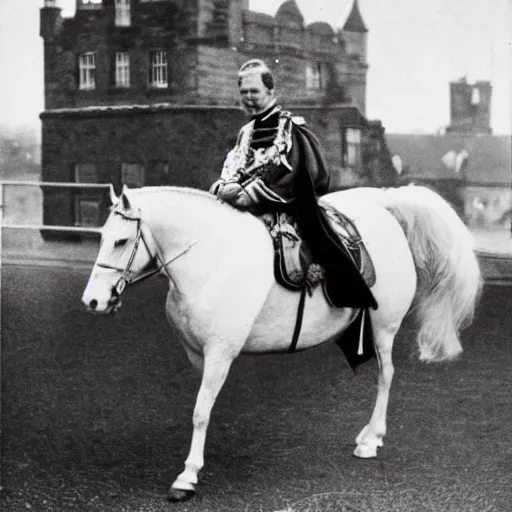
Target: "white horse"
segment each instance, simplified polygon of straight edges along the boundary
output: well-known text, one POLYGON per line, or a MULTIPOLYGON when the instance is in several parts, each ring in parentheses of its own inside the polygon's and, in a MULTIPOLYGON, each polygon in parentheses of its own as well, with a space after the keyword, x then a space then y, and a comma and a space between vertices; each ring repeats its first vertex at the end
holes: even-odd
MULTIPOLYGON (((90 311, 109 313, 117 309, 124 286, 150 275, 146 269, 151 261, 169 279, 169 287, 166 308, 168 318, 181 332, 181 340, 192 364, 203 373, 193 415, 193 435, 184 470, 171 485, 170 500, 189 499, 195 492, 199 472, 204 464, 204 447, 211 410, 234 359, 241 353, 283 352, 287 350, 293 333, 300 294, 285 289, 275 282, 273 270, 273 246, 266 228, 260 220, 248 213, 241 212, 202 191, 176 187, 149 187, 123 191, 119 198, 112 194, 113 208, 102 231, 102 244, 82 299, 90 311)), ((439 361, 452 359, 462 351, 459 331, 471 322, 481 283, 480 269, 474 253, 472 236, 450 206, 434 192, 422 187, 403 187, 385 190, 366 188, 332 193, 320 198, 354 220, 374 264, 377 278, 372 291, 380 307, 370 311, 374 342, 379 366, 377 399, 369 421, 356 438, 355 456, 364 458, 375 457, 386 433, 386 418, 389 392, 393 376, 392 349, 394 338, 406 313, 412 308, 418 319, 417 340, 420 360, 439 361)), ((313 347, 342 332, 354 316, 354 309, 330 308, 319 286, 307 300, 298 349, 313 347)))

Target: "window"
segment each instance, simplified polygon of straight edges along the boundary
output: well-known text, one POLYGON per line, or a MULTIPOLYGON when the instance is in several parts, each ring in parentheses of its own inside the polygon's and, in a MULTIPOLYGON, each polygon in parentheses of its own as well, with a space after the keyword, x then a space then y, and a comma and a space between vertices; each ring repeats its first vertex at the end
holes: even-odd
POLYGON ((131 22, 130 7, 130 0, 115 0, 115 26, 130 26, 131 22))
POLYGON ((96 68, 96 54, 93 52, 87 52, 79 55, 79 60, 78 64, 79 70, 79 89, 84 90, 90 90, 95 89, 96 83, 95 84, 96 68))
POLYGON ((308 62, 306 65, 306 89, 320 89, 320 71, 318 67, 308 62))
POLYGON ((101 225, 101 200, 96 197, 77 196, 75 199, 75 226, 86 227, 96 227, 101 225))
POLYGON ((77 9, 101 9, 102 7, 102 1, 104 0, 78 0, 77 5, 77 9))
POLYGON ((345 138, 343 146, 344 150, 343 159, 343 163, 344 167, 350 167, 354 168, 359 167, 360 163, 361 135, 361 129, 347 128, 345 131, 345 138))
POLYGON ((75 164, 74 169, 74 174, 75 182, 80 183, 98 183, 98 177, 97 172, 96 165, 91 163, 82 163, 80 164, 75 164))
POLYGON ((306 88, 310 90, 316 90, 325 89, 327 80, 326 77, 326 65, 321 62, 312 63, 308 62, 306 65, 306 88))
POLYGON ((122 52, 116 52, 115 59, 115 83, 116 87, 130 87, 130 67, 129 52, 124 51, 122 52))
POLYGON ((170 172, 170 166, 168 162, 162 161, 151 161, 150 163, 151 175, 154 176, 159 180, 165 180, 168 176, 170 172))
POLYGON ((143 166, 138 164, 129 164, 123 163, 122 165, 121 180, 122 184, 131 187, 140 187, 144 186, 145 182, 145 170, 143 166))
POLYGON ((473 106, 477 106, 480 102, 481 98, 480 95, 480 91, 477 87, 473 87, 471 93, 471 105, 473 106))
MULTIPOLYGON (((75 207, 75 226, 88 227, 93 226, 99 226, 101 222, 101 198, 98 194, 94 194, 92 189, 83 188, 75 189, 74 195, 75 207)), ((98 183, 98 177, 97 168, 94 163, 80 163, 74 165, 74 178, 76 183, 98 183)))
POLYGON ((150 52, 150 71, 149 82, 152 87, 164 88, 168 86, 168 73, 167 56, 167 52, 159 50, 150 52))

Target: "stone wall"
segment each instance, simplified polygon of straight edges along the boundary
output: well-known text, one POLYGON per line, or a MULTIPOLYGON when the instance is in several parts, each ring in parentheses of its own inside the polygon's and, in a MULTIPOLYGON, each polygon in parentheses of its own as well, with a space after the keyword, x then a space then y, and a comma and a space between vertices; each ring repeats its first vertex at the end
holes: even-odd
MULTIPOLYGON (((188 186, 206 190, 219 175, 225 156, 234 143, 239 129, 248 120, 240 109, 227 107, 183 107, 164 105, 149 107, 119 107, 88 109, 63 109, 42 114, 43 131, 42 148, 42 181, 75 182, 75 164, 94 164, 96 173, 92 182, 111 183, 121 189, 122 164, 140 164, 145 170, 145 185, 171 185, 188 186)), ((285 105, 295 115, 304 117, 308 126, 316 135, 320 141, 328 168, 331 173, 333 189, 369 184, 367 171, 362 167, 352 170, 343 167, 341 150, 344 127, 365 127, 366 122, 357 110, 349 107, 319 109, 312 107, 285 105)), ((76 221, 75 200, 78 194, 91 196, 96 194, 57 189, 45 191, 44 223, 73 225, 76 221)), ((368 151, 368 144, 362 144, 362 151, 368 151)), ((363 158, 362 163, 369 163, 363 158)))
MULTIPOLYGON (((94 111, 78 111, 74 110, 43 114, 43 148, 42 181, 75 181, 74 170, 76 164, 96 164, 97 183, 112 183, 121 188, 121 164, 139 164, 145 168, 145 185, 179 185, 206 189, 218 177, 225 155, 234 142, 237 133, 244 120, 244 114, 236 108, 169 107, 159 108, 94 111)), ((78 192, 66 190, 50 190, 45 193, 44 223, 73 225, 75 221, 74 200, 78 192)))

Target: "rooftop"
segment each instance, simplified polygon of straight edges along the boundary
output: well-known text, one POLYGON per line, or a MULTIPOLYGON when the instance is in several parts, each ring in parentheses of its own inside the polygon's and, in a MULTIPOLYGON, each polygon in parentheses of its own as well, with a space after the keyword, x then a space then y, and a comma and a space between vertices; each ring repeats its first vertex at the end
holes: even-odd
POLYGON ((459 156, 459 161, 464 160, 464 172, 469 182, 478 184, 511 185, 511 158, 512 140, 510 136, 480 135, 463 137, 449 134, 444 136, 432 135, 405 135, 387 134, 386 139, 392 156, 398 155, 402 161, 403 168, 407 170, 407 176, 430 179, 462 179, 461 173, 456 171, 455 163, 459 156))
POLYGON ((342 29, 343 31, 352 32, 369 32, 363 20, 359 9, 358 0, 354 0, 351 11, 342 29))

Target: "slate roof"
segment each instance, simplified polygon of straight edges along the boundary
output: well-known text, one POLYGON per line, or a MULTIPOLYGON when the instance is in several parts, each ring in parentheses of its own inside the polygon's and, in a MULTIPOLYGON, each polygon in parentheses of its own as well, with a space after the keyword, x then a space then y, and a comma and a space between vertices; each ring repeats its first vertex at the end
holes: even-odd
POLYGON ((419 178, 434 179, 461 179, 461 175, 457 173, 443 162, 443 157, 451 152, 458 154, 466 150, 468 155, 465 173, 469 182, 481 185, 489 184, 506 186, 510 186, 512 180, 511 173, 512 159, 511 155, 512 147, 512 140, 511 136, 479 135, 468 137, 463 137, 449 134, 440 136, 436 135, 406 135, 386 134, 386 139, 391 155, 400 155, 404 169, 408 169, 407 176, 419 178))
POLYGON ((369 32, 363 20, 359 9, 358 0, 354 0, 351 11, 342 29, 343 31, 352 32, 369 32))

